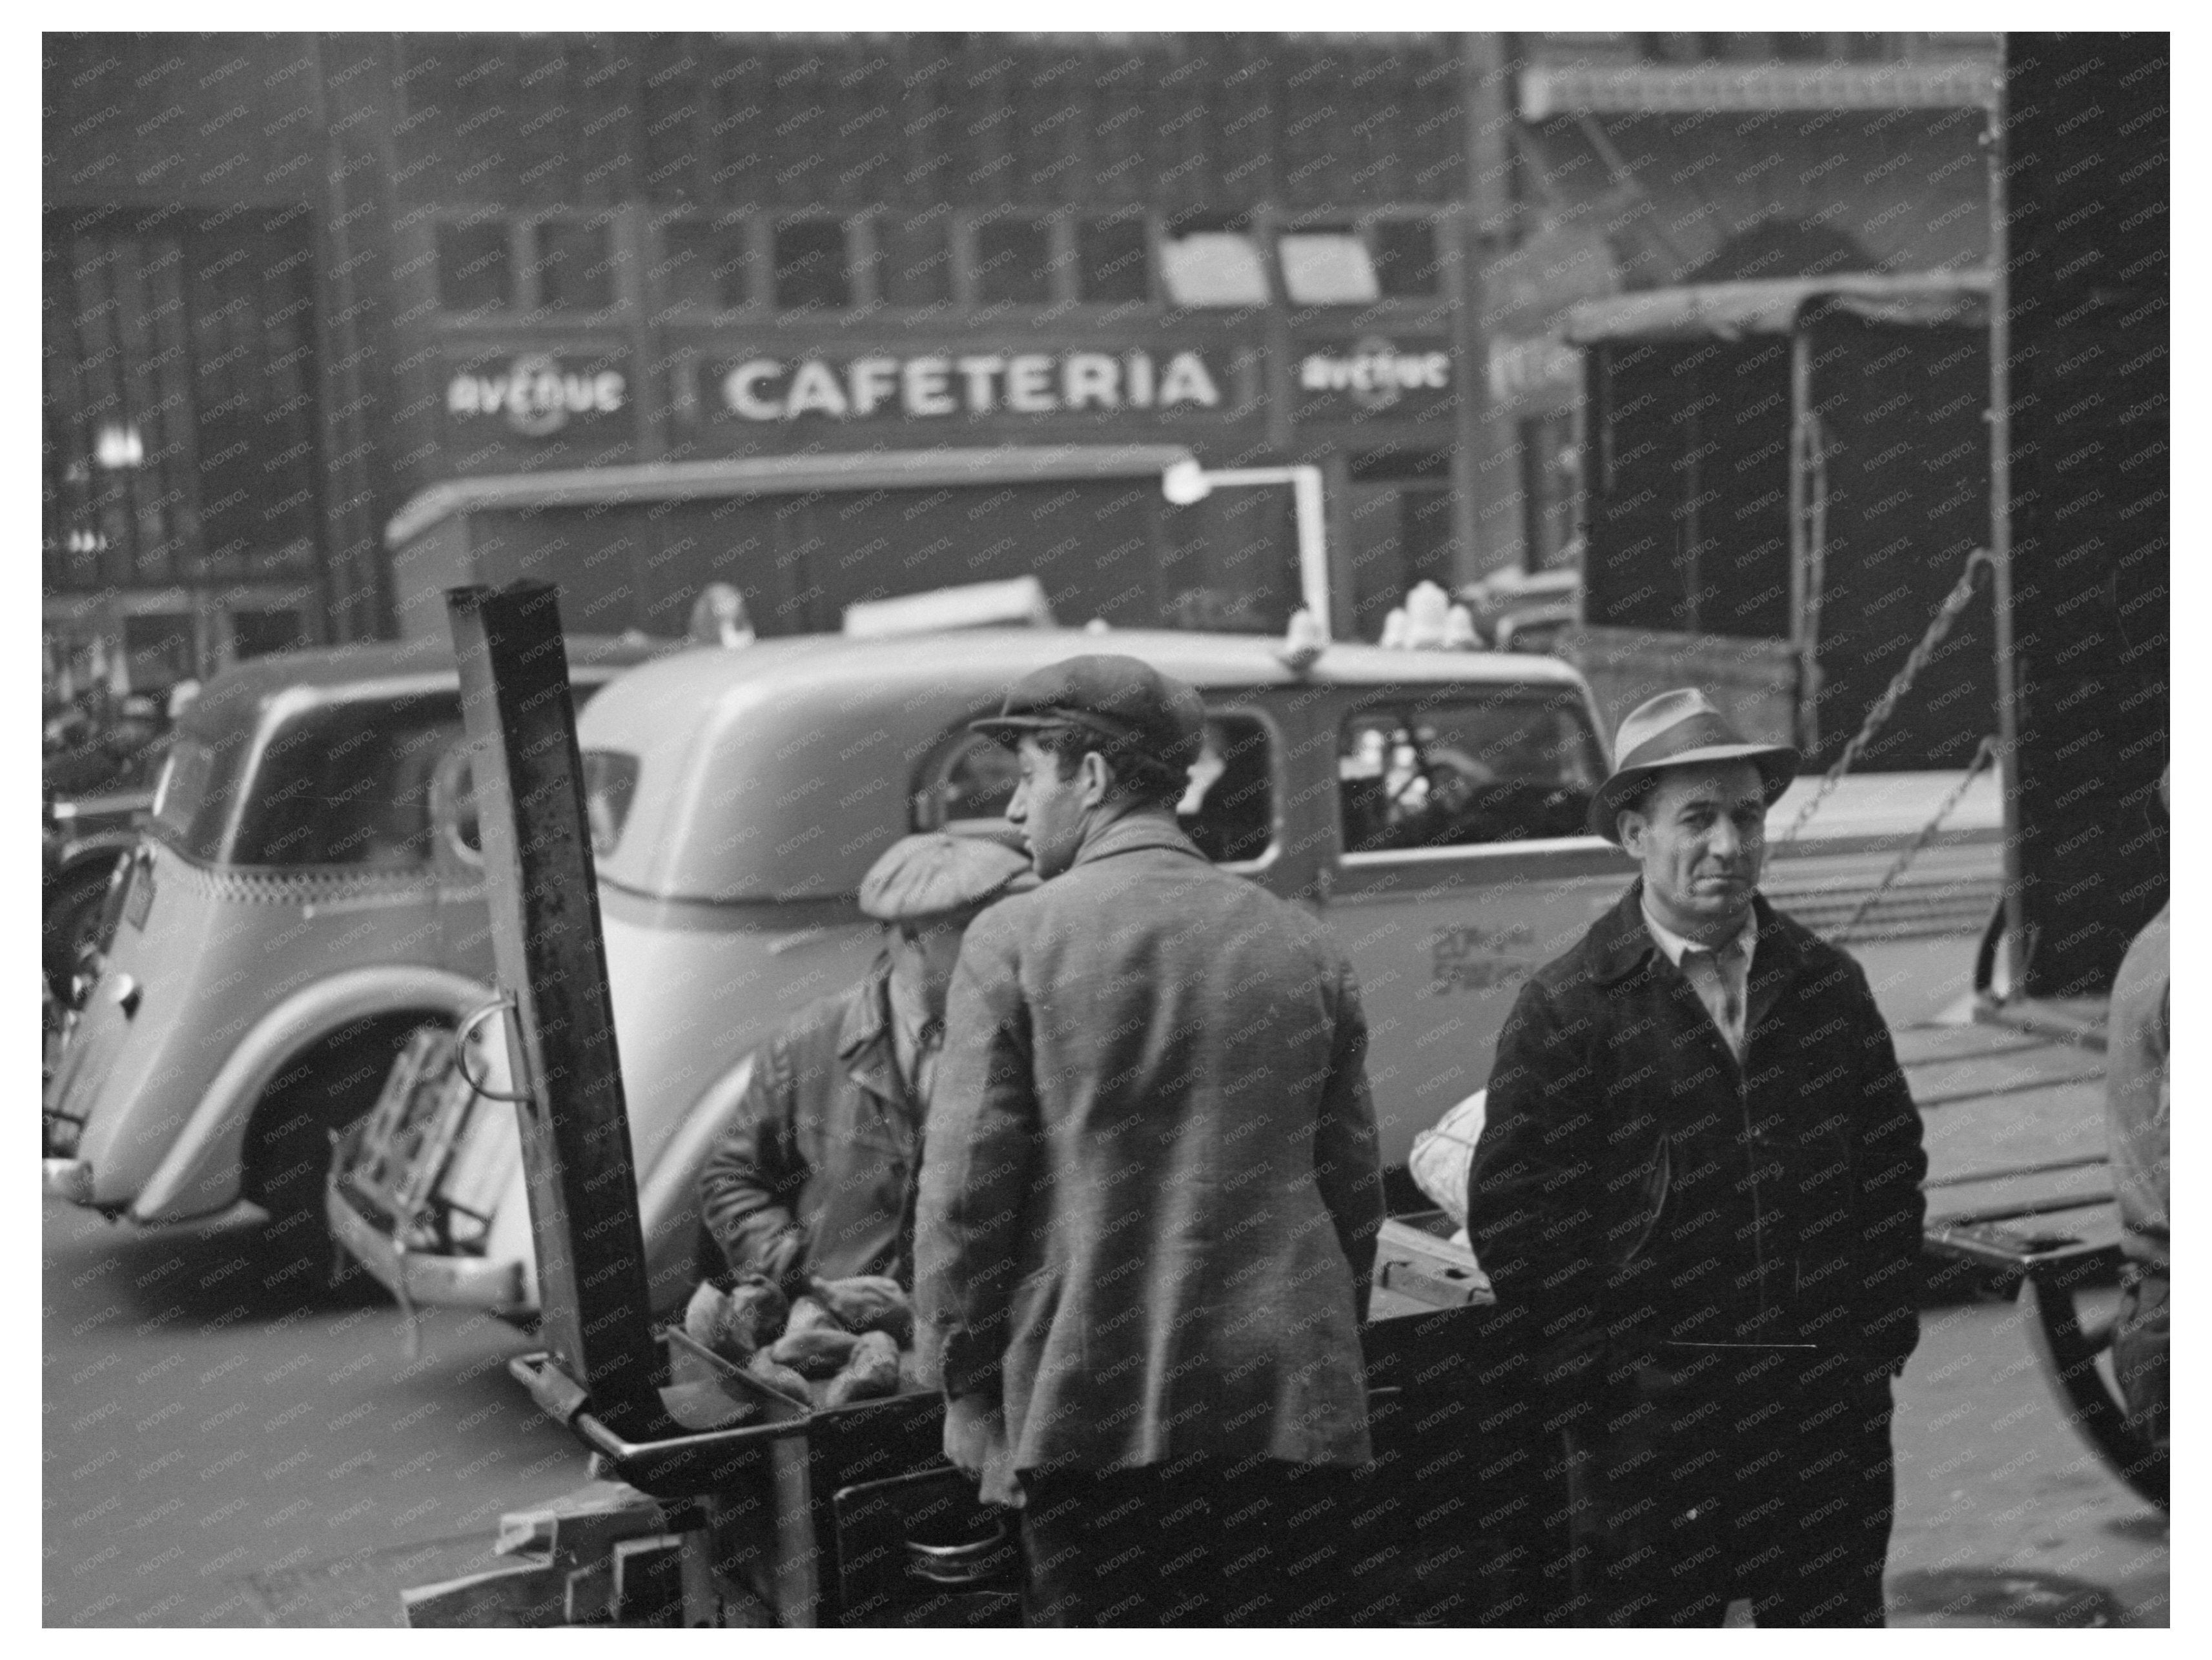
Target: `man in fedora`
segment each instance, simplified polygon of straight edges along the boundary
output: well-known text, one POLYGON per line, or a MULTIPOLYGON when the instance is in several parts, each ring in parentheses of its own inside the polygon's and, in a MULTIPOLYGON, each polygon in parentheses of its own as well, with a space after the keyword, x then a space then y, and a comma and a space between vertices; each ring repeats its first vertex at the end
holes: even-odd
POLYGON ((1352 1473, 1370 1457, 1360 1323, 1383 1211, 1376 1128, 1364 1068, 1366 1029, 1350 965, 1314 920, 1258 885, 1212 866, 1176 824, 1175 807, 1200 755, 1201 702, 1194 689, 1131 657, 1095 654, 1050 665, 1014 684, 999 716, 976 724, 1017 747, 1021 778, 1006 814, 1026 842, 1042 886, 1001 903, 970 928, 957 967, 917 1212, 917 1310, 948 1396, 945 1451, 993 1501, 1020 1505, 1033 1623, 1080 1626, 1342 1624, 1357 1578, 1352 1473))
POLYGON ((1613 771, 1592 799, 1588 825, 1637 860, 1641 875, 1579 941, 1526 982, 1500 1035, 1469 1191, 1470 1231, 1534 1397, 1567 1442, 1573 1618, 1593 1626, 1718 1625, 1735 1598, 1749 1598, 1758 1624, 1878 1626, 1893 1501, 1889 1389, 1917 1340, 1915 1267, 1923 1210, 1921 1124, 1864 974, 1852 959, 1771 908, 1759 893, 1765 814, 1795 775, 1796 751, 1746 740, 1701 691, 1681 689, 1649 700, 1620 723, 1613 771))

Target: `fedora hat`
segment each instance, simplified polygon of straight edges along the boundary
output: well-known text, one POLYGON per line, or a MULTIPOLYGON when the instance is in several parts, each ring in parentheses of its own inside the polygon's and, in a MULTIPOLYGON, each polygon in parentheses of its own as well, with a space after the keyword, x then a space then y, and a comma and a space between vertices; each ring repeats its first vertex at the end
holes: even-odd
POLYGON ((1751 762, 1761 774, 1766 806, 1772 806, 1796 776, 1800 751, 1788 745, 1749 743, 1700 689, 1685 688, 1663 692, 1638 706, 1621 721, 1616 738, 1614 769, 1591 800, 1587 822, 1589 832, 1618 843, 1617 816, 1656 773, 1669 768, 1739 761, 1751 762))

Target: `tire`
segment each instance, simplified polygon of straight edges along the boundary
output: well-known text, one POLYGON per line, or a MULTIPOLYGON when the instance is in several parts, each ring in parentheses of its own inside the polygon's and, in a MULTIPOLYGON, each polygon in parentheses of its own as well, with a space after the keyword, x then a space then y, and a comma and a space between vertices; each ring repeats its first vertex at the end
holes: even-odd
POLYGON ((271 1276, 303 1279, 312 1289, 368 1277, 335 1246, 323 1210, 334 1140, 374 1107, 395 1060, 412 1031, 441 1017, 428 1014, 381 1016, 340 1031, 298 1059, 265 1091, 248 1128, 243 1195, 268 1213, 263 1240, 283 1261, 270 1262, 271 1276))

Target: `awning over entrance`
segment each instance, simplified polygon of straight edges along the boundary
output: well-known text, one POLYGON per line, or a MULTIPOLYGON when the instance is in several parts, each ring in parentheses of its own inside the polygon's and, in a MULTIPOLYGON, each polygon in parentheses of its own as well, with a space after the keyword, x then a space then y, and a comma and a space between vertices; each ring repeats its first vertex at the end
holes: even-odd
POLYGON ((1071 445, 894 450, 621 465, 453 479, 420 491, 395 514, 386 530, 387 545, 398 547, 453 514, 487 508, 538 508, 854 489, 865 474, 866 489, 932 489, 1055 480, 1156 477, 1178 463, 1196 463, 1192 451, 1176 445, 1071 445))
POLYGON ((1997 79, 1994 60, 1969 58, 1939 62, 1870 64, 1573 64, 1535 66, 1523 70, 1519 82, 1519 114, 1523 120, 1540 121, 1560 116, 1670 114, 1714 112, 1799 111, 1994 106, 1997 79))
POLYGON ((1887 275, 1869 273, 1696 285, 1633 293, 1584 302, 1570 312, 1565 334, 1575 346, 1637 339, 1738 338, 1794 331, 1806 311, 1817 306, 1844 312, 1868 321, 1902 325, 1947 324, 1978 327, 1986 325, 1992 277, 1986 269, 1887 275))

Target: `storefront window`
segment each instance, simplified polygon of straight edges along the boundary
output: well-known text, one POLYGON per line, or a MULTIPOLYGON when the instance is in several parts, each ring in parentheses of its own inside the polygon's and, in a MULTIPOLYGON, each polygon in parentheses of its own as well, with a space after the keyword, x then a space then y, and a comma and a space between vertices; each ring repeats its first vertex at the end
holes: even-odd
POLYGON ((692 218, 672 220, 660 228, 661 258, 653 272, 657 291, 663 304, 702 309, 735 310, 744 307, 750 300, 745 228, 742 222, 717 222, 692 218))
POLYGON ((1439 263, 1434 223, 1426 218, 1379 219, 1370 227, 1370 247, 1382 296, 1390 299, 1432 297, 1439 292, 1439 263))
POLYGON ((1241 229, 1192 229, 1164 238, 1162 246, 1162 275, 1170 301, 1177 305, 1209 307, 1265 305, 1268 297, 1267 282, 1260 248, 1254 236, 1241 229))
POLYGON ((905 308, 942 306, 951 301, 952 262, 946 216, 940 206, 915 215, 888 210, 875 219, 878 291, 887 304, 905 308))
POLYGON ((1283 234, 1278 243, 1286 295, 1293 305, 1368 303, 1381 296, 1376 273, 1366 246, 1352 228, 1302 230, 1283 234))
POLYGON ((845 223, 836 218, 808 218, 782 222, 775 227, 774 257, 774 298, 778 310, 849 309, 854 301, 845 223))
POLYGON ((1521 423, 1519 430, 1523 481, 1524 529, 1528 569, 1547 569, 1574 563, 1577 551, 1574 541, 1581 486, 1580 455, 1573 413, 1564 411, 1521 423))
POLYGON ((461 313, 503 308, 509 305, 510 279, 507 228, 504 221, 495 219, 466 224, 446 223, 437 228, 439 301, 444 311, 461 313))
POLYGON ((572 311, 602 311, 614 307, 616 297, 607 227, 604 223, 561 219, 538 221, 536 255, 532 265, 538 277, 538 304, 556 309, 572 311))
POLYGON ((1085 220, 1078 226, 1078 287, 1079 299, 1093 304, 1144 303, 1152 299, 1146 226, 1141 216, 1127 216, 1114 218, 1085 220))
POLYGON ((1037 218, 1001 217, 981 222, 975 227, 975 297, 981 303, 1046 304, 1052 299, 1049 225, 1037 218))

